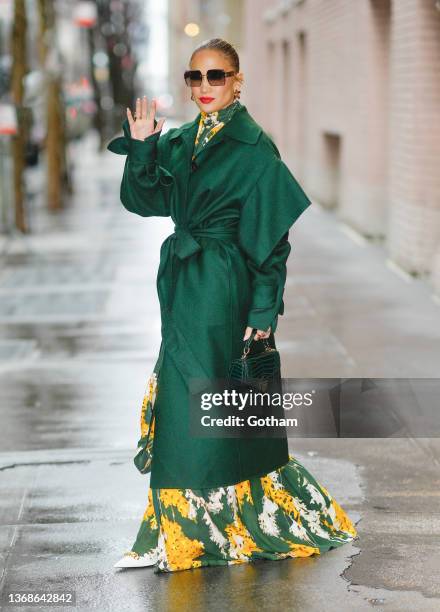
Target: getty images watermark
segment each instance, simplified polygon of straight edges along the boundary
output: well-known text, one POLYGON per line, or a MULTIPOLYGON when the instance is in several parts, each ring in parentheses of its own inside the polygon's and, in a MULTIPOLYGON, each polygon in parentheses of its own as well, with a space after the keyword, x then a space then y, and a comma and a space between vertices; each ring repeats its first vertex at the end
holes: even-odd
POLYGON ((233 384, 228 379, 208 379, 194 378, 189 380, 189 419, 190 435, 197 437, 304 437, 440 437, 440 412, 437 407, 440 394, 440 379, 415 378, 283 378, 272 385, 257 384, 253 385, 233 384))
POLYGON ((201 415, 201 425, 205 427, 219 426, 232 427, 244 427, 247 423, 250 427, 275 426, 298 426, 298 418, 278 417, 269 409, 274 407, 290 410, 295 407, 304 406, 311 406, 313 401, 312 396, 314 391, 303 393, 297 392, 293 393, 263 392, 251 388, 246 391, 240 391, 236 389, 225 389, 221 392, 205 392, 200 394, 200 408, 204 411, 209 411, 214 407, 223 407, 248 412, 245 417, 234 414, 230 414, 221 417, 208 415, 201 415), (261 407, 265 407, 269 410, 267 414, 261 414, 261 407))

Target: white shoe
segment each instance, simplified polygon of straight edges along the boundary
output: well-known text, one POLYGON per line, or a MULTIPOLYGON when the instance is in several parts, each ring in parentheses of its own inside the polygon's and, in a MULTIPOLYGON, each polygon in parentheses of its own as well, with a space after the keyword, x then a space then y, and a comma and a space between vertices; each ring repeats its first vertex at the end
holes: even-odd
POLYGON ((142 567, 146 567, 155 565, 157 561, 157 555, 152 554, 148 554, 140 555, 133 551, 129 551, 113 566, 117 568, 142 567))

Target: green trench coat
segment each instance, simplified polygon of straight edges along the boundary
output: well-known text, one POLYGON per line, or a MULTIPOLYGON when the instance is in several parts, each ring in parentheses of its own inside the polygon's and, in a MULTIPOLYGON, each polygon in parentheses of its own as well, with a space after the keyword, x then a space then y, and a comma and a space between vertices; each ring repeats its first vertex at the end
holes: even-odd
POLYGON ((127 155, 120 191, 121 202, 128 211, 144 217, 156 216, 171 217, 175 224, 174 231, 161 245, 157 287, 161 311, 162 341, 155 369, 158 373, 158 391, 155 404, 155 427, 150 487, 155 488, 200 488, 232 485, 255 476, 261 476, 287 463, 289 459, 287 438, 202 438, 189 434, 189 380, 196 378, 226 378, 230 362, 242 354, 244 332, 247 325, 261 329, 272 327, 270 342, 273 346, 278 317, 284 310, 283 295, 286 276, 286 261, 291 249, 288 239, 289 229, 311 202, 282 160, 275 145, 243 105, 192 161, 193 147, 200 117, 162 134, 156 132, 142 141, 131 139, 128 121, 123 122, 124 136, 113 139, 108 146, 109 151, 127 155))

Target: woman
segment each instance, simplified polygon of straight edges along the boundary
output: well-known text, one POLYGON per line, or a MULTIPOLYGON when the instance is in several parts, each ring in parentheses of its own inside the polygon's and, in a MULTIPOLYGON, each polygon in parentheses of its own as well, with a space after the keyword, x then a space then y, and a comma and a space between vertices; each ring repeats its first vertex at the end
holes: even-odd
POLYGON ((155 566, 155 573, 175 571, 210 565, 226 565, 265 559, 311 556, 354 539, 356 531, 348 516, 331 496, 288 451, 287 438, 201 438, 188 433, 190 383, 205 378, 226 378, 230 362, 241 355, 244 341, 255 331, 253 346, 262 347, 263 339, 273 347, 278 315, 284 312, 283 296, 289 250, 288 229, 311 203, 282 160, 274 143, 238 100, 243 79, 236 50, 222 39, 210 39, 193 51, 185 80, 200 111, 195 120, 161 134, 164 120, 155 121, 156 103, 137 99, 135 117, 128 108, 123 137, 114 139, 107 147, 113 152, 127 155, 121 186, 121 202, 128 211, 143 216, 172 216, 176 231, 162 243, 157 282, 162 324, 162 340, 159 356, 147 386, 141 418, 142 442, 147 438, 151 469, 148 503, 135 543, 115 567, 155 566))

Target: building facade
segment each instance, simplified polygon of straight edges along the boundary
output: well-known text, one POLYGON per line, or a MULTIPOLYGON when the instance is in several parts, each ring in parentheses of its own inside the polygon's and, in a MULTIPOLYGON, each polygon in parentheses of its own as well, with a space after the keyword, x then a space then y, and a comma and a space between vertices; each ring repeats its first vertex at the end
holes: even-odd
POLYGON ((286 161, 311 197, 324 206, 335 211, 339 218, 366 236, 384 241, 391 259, 410 273, 428 276, 436 293, 440 293, 440 99, 440 3, 434 0, 250 0, 245 0, 243 16, 245 97, 255 117, 273 137, 286 161))

